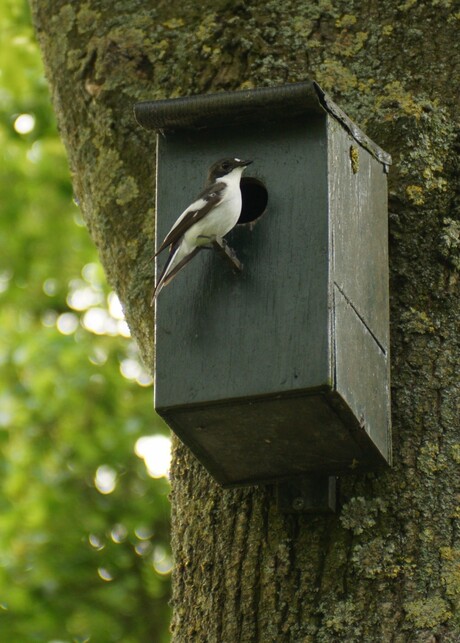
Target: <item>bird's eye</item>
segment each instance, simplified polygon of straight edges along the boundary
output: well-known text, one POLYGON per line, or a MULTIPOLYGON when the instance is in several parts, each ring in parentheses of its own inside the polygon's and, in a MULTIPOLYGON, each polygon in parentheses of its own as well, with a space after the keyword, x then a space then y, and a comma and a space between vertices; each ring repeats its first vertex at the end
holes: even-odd
POLYGON ((231 167, 230 163, 226 162, 225 161, 222 165, 222 169, 226 170, 226 171, 230 169, 231 167))

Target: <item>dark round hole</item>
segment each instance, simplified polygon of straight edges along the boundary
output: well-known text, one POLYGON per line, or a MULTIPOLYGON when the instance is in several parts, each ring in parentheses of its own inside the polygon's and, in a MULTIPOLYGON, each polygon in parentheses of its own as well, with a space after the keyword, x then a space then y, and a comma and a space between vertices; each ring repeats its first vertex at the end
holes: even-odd
POLYGON ((266 210, 268 199, 268 193, 263 183, 258 179, 251 177, 243 177, 240 182, 240 186, 242 195, 242 209, 238 224, 246 224, 254 221, 260 217, 266 210))

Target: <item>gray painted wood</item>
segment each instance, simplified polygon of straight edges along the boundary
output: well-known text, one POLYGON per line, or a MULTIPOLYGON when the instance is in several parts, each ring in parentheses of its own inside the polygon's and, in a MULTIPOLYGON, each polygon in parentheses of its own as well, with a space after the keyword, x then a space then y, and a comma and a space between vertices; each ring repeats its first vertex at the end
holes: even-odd
MULTIPOLYGON (((327 164, 324 119, 312 118, 308 123, 284 124, 269 128, 219 129, 160 137, 157 203, 158 245, 176 218, 200 190, 209 165, 217 159, 226 155, 253 158, 254 164, 247 170, 265 183, 269 194, 268 209, 252 230, 247 226, 235 230, 226 237, 228 242, 244 265, 243 273, 235 274, 216 252, 202 251, 159 295, 156 312, 156 407, 161 408, 259 395, 277 394, 331 383, 328 326, 328 303, 324 296, 328 277, 327 164)), ((166 259, 160 255, 159 266, 166 259)))
MULTIPOLYGON (((358 468, 371 470, 390 461, 391 447, 389 428, 388 296, 386 182, 383 166, 366 149, 359 147, 359 167, 351 167, 350 145, 359 146, 332 117, 309 114, 302 118, 276 123, 169 133, 158 138, 157 213, 157 247, 180 213, 201 190, 208 166, 221 156, 236 156, 255 160, 246 173, 264 182, 269 194, 268 209, 254 226, 238 226, 226 238, 245 267, 239 274, 216 252, 202 251, 159 295, 156 310, 155 408, 220 483, 227 486, 278 480, 311 472, 342 473, 358 468)), ((167 258, 160 255, 158 269, 167 258)))
POLYGON ((329 200, 333 253, 333 280, 346 295, 385 351, 389 346, 388 267, 387 180, 381 163, 365 150, 357 145, 353 138, 334 119, 328 119, 329 152, 329 200), (357 172, 353 172, 350 154, 352 147, 358 155, 357 172))
POLYGON ((331 284, 334 302, 335 388, 386 460, 391 461, 390 417, 389 400, 390 395, 389 372, 389 288, 388 255, 387 179, 382 165, 366 150, 356 145, 356 141, 333 119, 329 119, 328 128, 329 148, 329 203, 332 238, 332 257, 331 284), (350 160, 353 149, 355 164, 350 160))
POLYGON ((336 374, 336 390, 352 411, 360 426, 360 430, 370 437, 385 459, 390 460, 388 399, 389 395, 388 366, 387 359, 374 339, 353 308, 340 291, 335 288, 335 309, 334 327, 336 342, 335 362, 336 374))

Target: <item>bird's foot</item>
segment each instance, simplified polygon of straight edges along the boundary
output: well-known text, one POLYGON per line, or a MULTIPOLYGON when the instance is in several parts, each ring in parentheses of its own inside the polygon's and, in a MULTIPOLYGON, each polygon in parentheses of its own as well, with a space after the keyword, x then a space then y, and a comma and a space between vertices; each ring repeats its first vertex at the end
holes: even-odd
POLYGON ((221 238, 216 238, 213 242, 213 247, 231 264, 233 268, 240 272, 243 270, 243 265, 238 259, 234 250, 221 238))

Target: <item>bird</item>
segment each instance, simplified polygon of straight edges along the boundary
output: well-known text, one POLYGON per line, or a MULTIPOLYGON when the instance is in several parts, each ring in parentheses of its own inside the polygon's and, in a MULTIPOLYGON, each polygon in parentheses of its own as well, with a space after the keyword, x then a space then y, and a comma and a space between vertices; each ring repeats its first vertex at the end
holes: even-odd
POLYGON ((155 254, 155 257, 169 246, 169 255, 155 287, 151 302, 151 306, 160 292, 201 249, 208 247, 215 241, 220 241, 236 224, 241 213, 242 203, 240 181, 243 171, 254 161, 235 158, 223 158, 213 163, 209 169, 205 186, 203 190, 197 197, 180 215, 168 233, 155 254))

